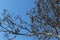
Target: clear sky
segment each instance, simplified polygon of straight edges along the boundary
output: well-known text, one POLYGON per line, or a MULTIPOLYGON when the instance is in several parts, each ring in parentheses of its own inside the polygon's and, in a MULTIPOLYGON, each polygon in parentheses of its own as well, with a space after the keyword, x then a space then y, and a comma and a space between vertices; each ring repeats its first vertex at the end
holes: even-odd
POLYGON ((33 7, 33 5, 34 1, 32 0, 0 0, 0 11, 1 13, 3 9, 6 9, 12 12, 23 14, 24 13, 28 10, 33 7))
MULTIPOLYGON (((28 12, 27 11, 34 7, 34 0, 0 0, 0 17, 3 11, 3 9, 7 9, 9 12, 13 13, 14 11, 15 14, 19 14, 23 16, 26 15, 24 14, 28 12)), ((17 38, 13 40, 30 40, 28 39, 33 40, 31 38, 27 37, 19 36, 21 37, 17 37, 17 38)), ((2 33, 1 32, 0 35, 0 40, 3 40, 2 36, 3 37, 2 33)))

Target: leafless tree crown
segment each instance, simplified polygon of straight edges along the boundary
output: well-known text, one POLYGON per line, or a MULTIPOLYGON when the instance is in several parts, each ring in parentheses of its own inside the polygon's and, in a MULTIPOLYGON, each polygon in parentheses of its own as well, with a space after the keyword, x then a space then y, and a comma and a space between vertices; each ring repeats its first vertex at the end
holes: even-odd
POLYGON ((15 37, 19 35, 28 36, 33 36, 37 38, 37 40, 50 40, 50 39, 55 37, 56 38, 60 40, 60 0, 35 0, 35 7, 31 9, 31 11, 27 13, 28 18, 29 17, 28 21, 30 18, 30 23, 28 23, 24 20, 22 20, 20 16, 10 16, 12 15, 8 14, 7 15, 8 11, 4 9, 3 17, 0 22, 0 29, 1 27, 0 32, 4 32, 5 38, 6 36, 8 40, 11 40, 15 38, 15 37), (9 35, 14 35, 10 38, 12 39, 10 39, 9 35), (25 32, 22 32, 23 31, 25 32))

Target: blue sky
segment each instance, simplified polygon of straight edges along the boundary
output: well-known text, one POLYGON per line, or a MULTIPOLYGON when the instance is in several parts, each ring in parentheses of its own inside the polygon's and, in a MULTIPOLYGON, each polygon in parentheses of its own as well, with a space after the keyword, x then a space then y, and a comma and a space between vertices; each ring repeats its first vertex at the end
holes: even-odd
POLYGON ((31 10, 29 9, 33 7, 34 0, 0 0, 0 12, 4 11, 2 10, 5 9, 9 10, 9 12, 13 12, 17 14, 22 14, 28 11, 29 10, 31 10))
MULTIPOLYGON (((21 15, 25 17, 25 13, 27 13, 27 11, 28 11, 32 8, 34 7, 34 0, 0 0, 0 17, 3 12, 3 9, 7 9, 10 13, 13 13, 14 12, 15 16, 17 14, 21 15)), ((28 37, 20 36, 21 37, 17 37, 17 38, 13 40, 30 40, 28 39, 32 40, 32 39, 28 37)), ((0 35, 0 40, 3 40, 2 36, 3 37, 2 33, 1 32, 0 35)))

